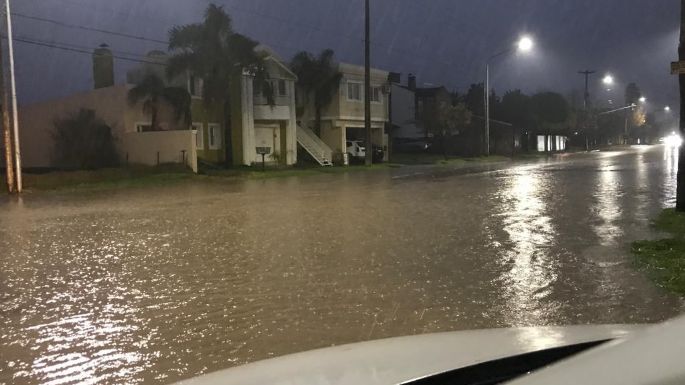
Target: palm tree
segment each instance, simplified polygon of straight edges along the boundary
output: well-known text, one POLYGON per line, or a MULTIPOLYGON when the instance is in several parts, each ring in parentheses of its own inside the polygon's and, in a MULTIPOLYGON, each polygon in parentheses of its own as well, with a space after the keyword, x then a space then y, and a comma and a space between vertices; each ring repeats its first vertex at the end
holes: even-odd
POLYGON ((128 92, 128 100, 131 105, 135 105, 142 101, 144 113, 151 115, 151 131, 159 131, 158 113, 162 102, 168 103, 174 111, 176 120, 179 121, 183 118, 185 123, 189 125, 191 121, 191 96, 184 88, 178 87, 167 86, 163 79, 153 73, 148 73, 137 85, 128 92))
POLYGON ((231 19, 221 6, 210 4, 206 11, 203 22, 175 27, 170 30, 169 49, 176 52, 168 61, 167 74, 170 78, 189 73, 204 80, 203 97, 206 106, 223 105, 223 124, 227 132, 224 136, 227 150, 226 163, 230 162, 229 152, 231 148, 230 121, 230 92, 233 81, 239 79, 245 71, 249 71, 254 77, 255 86, 261 87, 270 104, 273 104, 273 92, 268 81, 268 77, 263 58, 255 49, 258 43, 240 34, 234 32, 231 19))
POLYGON ((323 51, 316 57, 309 53, 304 51, 296 54, 292 60, 291 65, 293 71, 298 77, 298 85, 303 92, 303 101, 306 105, 309 101, 308 99, 313 96, 313 101, 315 113, 315 132, 320 136, 321 128, 321 124, 322 110, 330 104, 339 87, 342 76, 334 62, 334 50, 327 49, 323 51))

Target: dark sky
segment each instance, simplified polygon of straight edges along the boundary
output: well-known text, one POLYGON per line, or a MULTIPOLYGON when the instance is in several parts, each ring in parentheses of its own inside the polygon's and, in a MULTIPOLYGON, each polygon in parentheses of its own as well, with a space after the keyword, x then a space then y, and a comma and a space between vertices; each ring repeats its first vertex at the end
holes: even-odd
MULTIPOLYGON (((567 94, 582 87, 582 78, 576 71, 587 68, 599 71, 593 82, 593 97, 605 102, 609 97, 622 104, 624 84, 636 81, 654 109, 677 104, 677 81, 669 73, 669 63, 676 58, 679 18, 679 0, 372 0, 373 26, 372 31, 373 66, 393 71, 418 74, 420 84, 440 84, 463 92, 471 83, 483 81, 485 60, 488 56, 505 48, 524 32, 535 37, 537 45, 533 55, 513 56, 494 62, 493 85, 499 93, 512 88, 520 88, 527 92, 553 90, 567 94), (599 86, 600 75, 610 71, 619 83, 612 97, 599 86)), ((363 0, 220 0, 233 18, 236 30, 269 45, 287 59, 300 50, 317 51, 332 47, 340 60, 359 64, 363 63, 363 0)), ((200 21, 208 0, 13 0, 14 12, 82 25, 164 40, 171 25, 200 21)), ((88 55, 17 43, 16 47, 20 101, 24 103, 48 99, 90 88, 92 81, 90 59, 88 55)), ((108 43, 116 53, 140 55, 164 45, 70 28, 15 16, 15 36, 89 49, 103 42, 108 43)), ((134 63, 116 60, 117 82, 123 82, 125 73, 134 63)))

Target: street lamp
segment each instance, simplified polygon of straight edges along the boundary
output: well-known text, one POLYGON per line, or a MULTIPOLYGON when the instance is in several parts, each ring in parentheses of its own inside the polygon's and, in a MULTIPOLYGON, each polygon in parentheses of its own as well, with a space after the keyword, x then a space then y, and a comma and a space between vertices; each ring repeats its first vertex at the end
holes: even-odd
POLYGON ((646 97, 643 96, 638 99, 640 103, 644 103, 642 104, 646 103, 647 100, 646 97))
POLYGON ((670 112, 671 110, 670 106, 665 106, 664 109, 665 112, 670 112))
POLYGON ((614 79, 612 75, 608 74, 602 79, 603 84, 607 85, 608 86, 612 86, 614 83, 614 79))
POLYGON ((522 36, 516 43, 515 45, 503 51, 497 53, 488 58, 486 65, 486 78, 484 94, 485 104, 485 131, 486 156, 490 156, 490 102, 489 98, 490 92, 490 66, 492 61, 498 57, 510 54, 514 52, 528 53, 534 48, 534 40, 529 36, 522 36))

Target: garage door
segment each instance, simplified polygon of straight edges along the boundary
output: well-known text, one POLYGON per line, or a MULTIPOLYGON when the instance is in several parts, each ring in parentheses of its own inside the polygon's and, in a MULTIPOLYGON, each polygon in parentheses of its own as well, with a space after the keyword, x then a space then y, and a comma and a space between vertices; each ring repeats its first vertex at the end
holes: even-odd
MULTIPOLYGON (((272 160, 274 159, 269 159, 269 155, 274 154, 272 153, 276 152, 280 153, 280 131, 277 125, 255 125, 255 141, 256 147, 268 147, 272 150, 267 156, 267 160, 272 160)), ((261 160, 261 154, 256 158, 261 160)), ((256 148, 255 151, 256 154, 256 148)))

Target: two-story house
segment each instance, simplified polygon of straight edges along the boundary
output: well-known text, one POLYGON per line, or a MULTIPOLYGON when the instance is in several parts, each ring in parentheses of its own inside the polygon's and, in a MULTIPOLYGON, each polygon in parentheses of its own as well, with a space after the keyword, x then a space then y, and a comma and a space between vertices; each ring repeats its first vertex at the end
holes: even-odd
MULTIPOLYGON (((339 87, 331 102, 322 112, 322 118, 320 138, 326 148, 323 153, 336 163, 341 164, 348 162, 347 151, 348 141, 365 139, 365 122, 364 67, 343 63, 338 63, 338 70, 342 75, 339 87)), ((387 160, 388 137, 387 130, 387 123, 389 122, 388 101, 389 86, 388 81, 388 72, 376 69, 371 69, 371 116, 372 146, 385 150, 385 160, 387 160)), ((314 133, 310 130, 314 125, 314 116, 313 105, 305 106, 298 131, 298 138, 302 145, 303 139, 308 140, 314 133)))
POLYGON ((263 55, 269 76, 275 91, 274 104, 269 106, 264 97, 254 92, 253 75, 245 73, 233 83, 230 128, 225 127, 223 106, 208 106, 202 99, 203 80, 190 74, 178 77, 169 83, 173 86, 186 87, 192 98, 190 126, 176 119, 170 106, 161 103, 158 121, 160 130, 151 131, 151 117, 143 111, 142 102, 132 106, 128 100, 128 91, 148 73, 153 72, 164 79, 167 55, 160 51, 150 52, 142 65, 127 74, 127 84, 114 85, 114 73, 102 74, 113 70, 113 59, 107 49, 99 48, 94 55, 94 69, 95 89, 66 97, 22 107, 19 113, 24 164, 28 168, 52 168, 57 166, 51 156, 54 146, 52 135, 55 120, 64 118, 83 108, 92 110, 112 128, 120 158, 124 163, 151 165, 166 163, 184 163, 196 171, 201 162, 223 164, 228 158, 233 165, 249 165, 262 161, 256 147, 268 149, 264 156, 267 162, 291 165, 297 162, 297 150, 294 88, 296 78, 275 54, 263 45, 258 50, 263 55))

